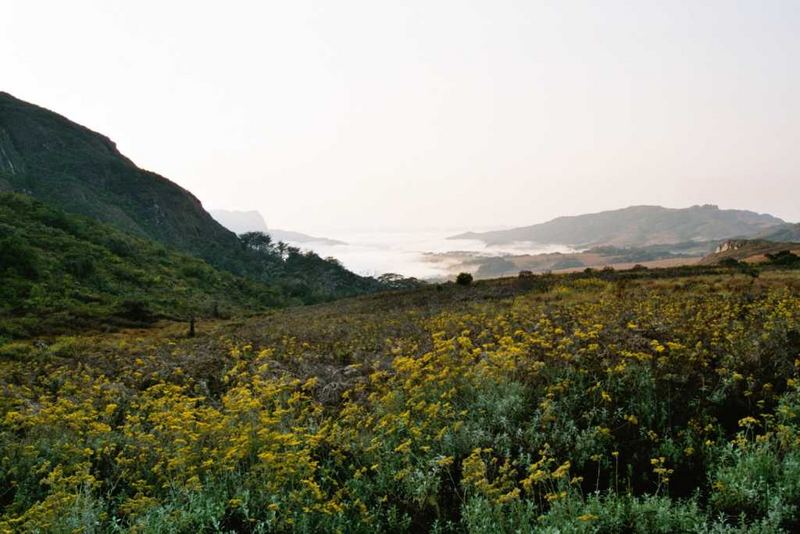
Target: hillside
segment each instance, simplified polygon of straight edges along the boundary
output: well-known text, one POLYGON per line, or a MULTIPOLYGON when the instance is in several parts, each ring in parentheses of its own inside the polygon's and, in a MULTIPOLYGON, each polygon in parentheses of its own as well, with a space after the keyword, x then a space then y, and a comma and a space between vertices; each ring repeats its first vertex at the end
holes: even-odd
POLYGON ((229 230, 237 234, 257 231, 266 233, 268 229, 266 222, 259 211, 251 210, 244 211, 236 210, 210 209, 209 213, 215 220, 229 230))
POLYGON ((215 267, 268 284, 285 292, 288 297, 310 302, 378 290, 382 286, 374 280, 354 275, 337 263, 324 260, 312 254, 301 254, 293 248, 267 254, 255 254, 233 233, 214 220, 191 193, 158 174, 141 169, 119 152, 111 140, 55 113, 0 92, 0 190, 24 193, 59 209, 93 218, 121 230, 141 236, 203 259, 215 267))
POLYGON ((0 188, 22 192, 67 211, 82 214, 110 224, 117 228, 146 237, 214 262, 225 264, 220 258, 229 250, 239 246, 235 235, 213 220, 191 193, 158 174, 141 169, 119 152, 111 140, 46 109, 21 101, 6 93, 0 94, 0 188))
POLYGON ((704 265, 711 265, 730 260, 742 261, 750 263, 759 263, 771 260, 769 255, 776 255, 786 251, 796 254, 800 254, 800 242, 779 242, 762 239, 758 239, 746 240, 739 239, 735 240, 729 240, 719 245, 714 253, 709 254, 700 260, 699 264, 704 265))
POLYGON ((768 215, 740 210, 721 210, 712 204, 681 209, 674 209, 655 206, 634 206, 622 209, 583 215, 557 218, 545 223, 512 229, 480 233, 466 233, 453 236, 449 239, 478 239, 490 244, 499 244, 517 241, 528 241, 544 244, 560 244, 578 247, 605 246, 630 247, 698 241, 713 241, 738 236, 749 236, 784 223, 781 219, 768 215))
POLYGON ((160 318, 187 320, 192 314, 200 317, 263 309, 292 302, 274 288, 215 269, 201 259, 172 251, 162 245, 120 231, 90 218, 65 213, 20 194, 0 193, 0 336, 25 336, 107 326, 146 325, 160 318))

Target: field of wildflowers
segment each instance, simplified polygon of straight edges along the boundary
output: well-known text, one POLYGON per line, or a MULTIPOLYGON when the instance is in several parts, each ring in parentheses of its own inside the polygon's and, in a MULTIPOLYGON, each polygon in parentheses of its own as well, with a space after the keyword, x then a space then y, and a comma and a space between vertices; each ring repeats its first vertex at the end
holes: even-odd
POLYGON ((788 532, 800 530, 800 275, 795 271, 768 271, 756 279, 743 273, 617 280, 598 277, 547 276, 547 283, 518 287, 508 279, 505 288, 478 285, 380 295, 280 311, 242 320, 202 324, 197 338, 185 339, 183 326, 26 342, 16 341, 0 346, 0 532, 529 532, 788 532))

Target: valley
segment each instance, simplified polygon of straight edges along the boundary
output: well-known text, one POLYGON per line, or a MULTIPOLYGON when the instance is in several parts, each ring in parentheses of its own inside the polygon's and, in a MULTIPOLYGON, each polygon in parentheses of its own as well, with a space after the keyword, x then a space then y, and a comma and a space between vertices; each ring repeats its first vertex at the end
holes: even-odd
POLYGON ((735 1, 348 1, 112 2, 100 0, 3 0, 0 14, 0 534, 800 534, 800 0, 735 1))

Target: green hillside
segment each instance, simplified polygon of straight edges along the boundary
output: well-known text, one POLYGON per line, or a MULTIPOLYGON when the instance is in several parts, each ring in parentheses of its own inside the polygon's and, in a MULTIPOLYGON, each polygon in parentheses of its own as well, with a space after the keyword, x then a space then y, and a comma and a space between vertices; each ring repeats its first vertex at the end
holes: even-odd
POLYGON ((292 302, 274 288, 215 269, 200 259, 172 251, 162 245, 125 233, 88 218, 65 213, 20 194, 0 193, 0 337, 17 337, 105 326, 131 326, 148 324, 160 318, 186 319, 193 314, 204 316, 259 309, 292 302))
POLYGON ((126 231, 138 234, 210 260, 218 258, 225 250, 237 246, 236 236, 214 221, 192 194, 162 176, 141 169, 121 154, 111 140, 50 111, 19 100, 6 93, 0 93, 0 172, 0 187, 25 193, 62 209, 92 217, 126 231))
POLYGON ((201 258, 218 268, 275 286, 289 298, 312 302, 373 291, 383 287, 375 280, 355 275, 336 263, 324 260, 313 254, 300 254, 298 250, 282 247, 271 254, 255 254, 233 233, 214 220, 191 193, 160 175, 139 168, 119 152, 111 140, 57 114, 0 92, 0 191, 15 191, 29 195, 54 207, 93 218, 127 232, 157 241, 167 246, 201 258))

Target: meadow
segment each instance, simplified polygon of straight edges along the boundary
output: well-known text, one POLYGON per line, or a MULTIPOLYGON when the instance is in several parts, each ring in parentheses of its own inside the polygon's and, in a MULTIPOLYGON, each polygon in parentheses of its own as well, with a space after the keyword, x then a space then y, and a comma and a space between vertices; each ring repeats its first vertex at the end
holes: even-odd
POLYGON ((0 348, 0 532, 781 532, 800 528, 800 270, 766 269, 760 275, 718 268, 634 274, 586 273, 497 280, 460 287, 451 284, 268 312, 250 317, 199 322, 197 337, 186 338, 186 324, 164 322, 154 328, 5 342, 0 348))

